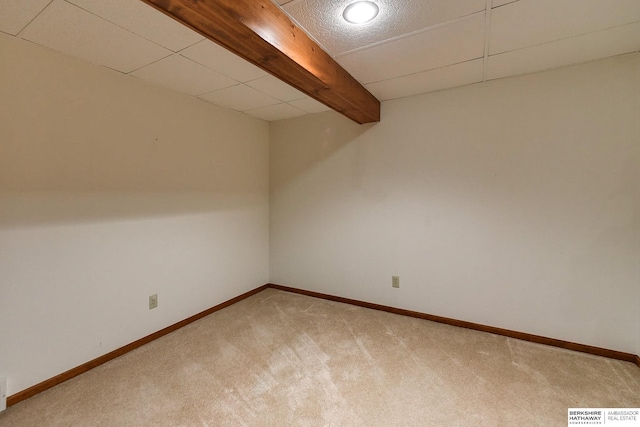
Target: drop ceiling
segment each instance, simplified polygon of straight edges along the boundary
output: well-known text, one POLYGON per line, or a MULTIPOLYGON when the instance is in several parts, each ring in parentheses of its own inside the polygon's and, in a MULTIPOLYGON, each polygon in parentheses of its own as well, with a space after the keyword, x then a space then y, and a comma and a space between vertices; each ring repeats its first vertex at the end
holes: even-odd
MULTIPOLYGON (((505 77, 544 70, 637 51, 640 47, 640 0, 375 0, 380 9, 380 16, 370 24, 352 25, 342 20, 341 11, 354 0, 276 0, 280 7, 339 63, 381 101, 505 77)), ((164 87, 269 121, 324 111, 328 108, 138 0, 0 0, 0 31, 11 35, 164 87)))

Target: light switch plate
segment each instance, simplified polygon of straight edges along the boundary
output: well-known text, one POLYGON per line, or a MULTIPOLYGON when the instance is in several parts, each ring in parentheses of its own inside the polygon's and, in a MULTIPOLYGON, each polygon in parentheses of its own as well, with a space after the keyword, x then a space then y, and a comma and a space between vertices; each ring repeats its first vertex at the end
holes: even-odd
POLYGON ((7 388, 6 378, 0 378, 0 412, 5 410, 6 408, 7 388))

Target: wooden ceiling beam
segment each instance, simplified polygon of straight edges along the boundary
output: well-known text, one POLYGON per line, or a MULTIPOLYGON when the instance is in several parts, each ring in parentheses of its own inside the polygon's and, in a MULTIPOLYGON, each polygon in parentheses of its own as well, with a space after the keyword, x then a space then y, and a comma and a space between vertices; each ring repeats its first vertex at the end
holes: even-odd
POLYGON ((380 121, 380 102, 331 57, 301 29, 295 25, 281 9, 269 0, 141 0, 157 9, 299 90, 360 124, 380 121))

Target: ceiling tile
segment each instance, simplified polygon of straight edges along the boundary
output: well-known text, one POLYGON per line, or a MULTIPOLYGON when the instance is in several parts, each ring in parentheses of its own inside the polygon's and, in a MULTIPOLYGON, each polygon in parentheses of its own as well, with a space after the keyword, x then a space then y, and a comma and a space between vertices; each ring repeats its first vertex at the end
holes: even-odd
POLYGON ((238 84, 238 82, 220 74, 189 59, 185 58, 178 54, 173 55, 137 70, 131 74, 142 79, 174 90, 192 95, 199 95, 216 90, 238 84))
POLYGON ((331 108, 309 97, 289 102, 289 104, 308 113, 317 113, 325 111, 332 109, 331 108))
POLYGON ((307 113, 292 106, 284 103, 274 105, 245 111, 245 113, 263 120, 270 121, 280 120, 299 116, 307 114, 307 113))
POLYGON ((16 35, 52 1, 50 0, 0 0, 0 31, 13 35, 16 35))
POLYGON ((483 58, 462 63, 397 78, 374 83, 366 85, 366 88, 380 100, 386 100, 414 95, 422 93, 444 89, 482 81, 483 77, 483 58))
POLYGON ((262 92, 282 101, 291 101, 304 98, 307 95, 294 88, 273 76, 267 74, 267 76, 247 82, 246 84, 262 92))
POLYGON ((640 22, 621 26, 570 38, 495 55, 488 58, 487 69, 487 79, 494 79, 514 75, 530 73, 543 70, 602 58, 615 55, 636 51, 640 49, 640 22))
POLYGON ((173 51, 178 51, 205 38, 187 27, 139 0, 66 0, 115 24, 173 51))
POLYGON ((126 73, 171 54, 168 50, 123 29, 62 0, 55 0, 43 12, 34 19, 20 35, 24 39, 43 45, 67 54, 126 73))
POLYGON ((199 97, 220 106, 233 109, 239 111, 243 111, 280 103, 280 101, 245 85, 242 84, 208 93, 199 97))
POLYGON ((345 21, 342 16, 343 9, 354 0, 301 0, 290 2, 284 6, 284 10, 288 13, 304 28, 333 56, 406 34, 421 30, 428 27, 457 19, 484 10, 486 6, 486 0, 457 0, 453 1, 443 0, 375 0, 381 10, 378 17, 368 25, 354 25, 345 21))
POLYGON ((490 43, 490 55, 531 46, 625 24, 640 20, 640 0, 520 0, 492 11, 491 20, 490 43))
POLYGON ((268 75, 265 71, 232 53, 226 49, 209 40, 204 40, 180 52, 182 55, 195 61, 205 66, 241 82, 245 82, 259 78, 268 75))
POLYGON ((483 57, 484 53, 484 31, 485 21, 484 12, 464 19, 403 38, 338 57, 337 61, 358 80, 364 83, 370 83, 380 81, 463 62, 483 57))

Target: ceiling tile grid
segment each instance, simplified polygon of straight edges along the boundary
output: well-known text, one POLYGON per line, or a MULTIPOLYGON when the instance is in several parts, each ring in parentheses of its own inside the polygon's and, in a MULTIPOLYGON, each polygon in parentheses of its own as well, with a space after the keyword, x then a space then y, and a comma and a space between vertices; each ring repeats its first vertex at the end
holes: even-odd
POLYGON ((330 108, 323 104, 309 97, 296 100, 287 103, 299 109, 308 113, 317 113, 325 111, 330 110, 330 108))
POLYGON ((171 51, 112 24, 63 0, 53 0, 20 34, 21 38, 34 42, 84 60, 111 68, 120 72, 127 73, 169 55, 171 51))
POLYGON ((414 95, 416 92, 423 93, 455 87, 478 82, 483 81, 483 59, 477 59, 444 67, 421 72, 365 85, 368 90, 380 100, 387 100, 414 95))
POLYGON ((0 0, 0 31, 15 36, 45 8, 52 0, 0 0))
POLYGON ((204 40, 187 48, 180 52, 182 55, 218 72, 241 82, 245 82, 269 75, 265 71, 237 56, 226 49, 209 40, 204 40))
POLYGON ((238 82, 178 54, 174 54, 158 61, 145 66, 131 73, 131 75, 186 94, 197 96, 212 91, 236 85, 238 82))
POLYGON ((507 52, 488 57, 486 79, 493 79, 545 70, 560 67, 567 64, 575 64, 640 50, 640 22, 633 23, 556 41, 507 52))
POLYGON ((325 106, 292 88, 258 68, 138 0, 21 0, 0 0, 0 31, 19 37, 95 64, 101 65, 163 87, 200 98, 211 103, 268 120, 275 120, 325 110, 325 106), (296 102, 295 106, 286 101, 296 102))
POLYGON ((307 113, 293 106, 286 103, 281 103, 275 105, 258 108, 245 111, 248 114, 260 119, 268 121, 287 119, 307 114, 307 113))
POLYGON ((437 68, 483 57, 484 53, 484 32, 485 20, 484 13, 479 13, 446 25, 440 26, 409 36, 337 57, 338 62, 357 79, 363 83, 370 83, 437 68))
POLYGON ((237 111, 244 111, 257 108, 264 107, 281 103, 281 101, 243 84, 233 86, 201 95, 200 98, 208 101, 220 106, 233 109, 237 111))
POLYGON ((640 20, 640 0, 520 0, 492 10, 490 36, 490 54, 496 54, 563 39, 630 23, 640 20))
POLYGON ((517 1, 518 0, 492 0, 492 7, 494 8, 510 3, 517 1))
POLYGON ((246 84, 255 89, 282 101, 292 101, 305 98, 305 94, 292 87, 273 76, 269 75, 246 83, 246 84))
POLYGON ((342 11, 354 0, 299 0, 286 3, 282 8, 288 13, 332 55, 336 56, 357 49, 397 37, 460 18, 484 10, 486 5, 486 0, 375 0, 380 10, 378 17, 368 25, 356 25, 346 22, 342 17, 342 11))
POLYGON ((204 37, 167 16, 150 7, 141 1, 123 0, 66 0, 71 3, 122 28, 156 43, 172 51, 177 52, 204 39, 204 37))
MULTIPOLYGON (((369 25, 350 25, 341 18, 342 10, 354 0, 273 0, 351 74, 381 100, 391 99, 494 79, 544 70, 640 50, 640 0, 372 0, 379 5, 381 15, 369 25)), ((188 95, 265 120, 275 120, 324 111, 327 107, 138 0, 0 0, 0 31, 188 95)))

